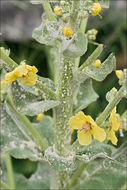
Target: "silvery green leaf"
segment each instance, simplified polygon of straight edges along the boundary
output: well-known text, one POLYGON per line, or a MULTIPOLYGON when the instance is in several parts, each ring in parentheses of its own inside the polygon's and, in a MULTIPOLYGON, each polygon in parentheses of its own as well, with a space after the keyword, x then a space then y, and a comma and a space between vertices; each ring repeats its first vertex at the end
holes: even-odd
POLYGON ((54 83, 51 79, 42 77, 40 76, 38 76, 38 81, 49 88, 50 89, 55 92, 56 91, 56 87, 54 83))
POLYGON ((107 75, 111 73, 114 69, 115 71, 116 60, 114 55, 112 54, 110 54, 108 58, 103 62, 99 68, 94 67, 93 64, 90 65, 84 68, 82 72, 81 70, 77 75, 77 78, 79 82, 83 82, 87 78, 89 77, 97 81, 101 81, 105 79, 107 75))
POLYGON ((85 80, 83 83, 80 84, 79 91, 77 97, 77 103, 74 108, 75 112, 77 112, 84 109, 85 108, 91 103, 95 101, 96 101, 96 100, 98 97, 97 93, 95 92, 92 85, 92 80, 90 79, 85 80))
POLYGON ((31 189, 38 189, 38 190, 42 189, 46 190, 50 189, 50 173, 48 165, 46 162, 40 162, 39 161, 37 170, 28 180, 30 188, 31 189))
POLYGON ((89 157, 96 156, 94 155, 99 154, 101 153, 108 156, 111 156, 112 154, 115 150, 115 148, 113 146, 98 142, 97 140, 93 140, 91 144, 87 146, 84 146, 78 145, 77 152, 76 150, 77 153, 75 154, 80 155, 85 155, 89 157))
POLYGON ((53 46, 58 38, 59 39, 60 39, 59 32, 59 27, 60 27, 58 23, 54 21, 48 21, 48 22, 44 24, 43 22, 39 27, 34 29, 32 36, 33 38, 39 42, 39 43, 48 45, 53 46))
MULTIPOLYGON (((33 174, 28 178, 27 178, 21 174, 15 173, 14 171, 14 175, 15 185, 17 190, 23 189, 24 190, 31 190, 29 189, 34 190, 32 189, 40 190, 44 189, 45 190, 49 190, 50 188, 50 177, 48 165, 44 162, 38 162, 37 170, 36 170, 34 174, 33 174)), ((1 179, 4 183, 8 184, 8 179, 6 169, 2 174, 1 179)))
POLYGON ((63 40, 61 50, 64 56, 74 58, 82 56, 87 50, 87 42, 88 44, 87 38, 84 34, 80 33, 78 33, 76 37, 74 35, 72 39, 68 40, 67 39, 63 40))
POLYGON ((1 130, 1 150, 3 153, 10 152, 11 155, 16 158, 20 158, 25 159, 27 158, 31 160, 37 161, 42 159, 42 155, 38 150, 37 146, 36 145, 33 141, 31 137, 27 132, 25 127, 22 122, 18 119, 9 107, 7 104, 5 107, 5 105, 1 103, 0 105, 1 113, 1 125, 2 123, 1 130))
POLYGON ((50 146, 53 144, 54 138, 54 133, 53 124, 53 120, 50 116, 46 116, 44 115, 42 119, 39 123, 33 123, 33 125, 39 133, 41 137, 42 136, 44 138, 46 138, 50 146))
MULTIPOLYGON (((17 110, 26 115, 32 116, 37 115, 37 114, 42 112, 47 111, 52 108, 58 105, 59 103, 58 101, 50 100, 40 100, 39 97, 25 90, 23 86, 21 85, 20 85, 17 81, 12 83, 12 89, 11 87, 12 93, 12 98, 15 106, 17 110)), ((45 80, 48 81, 48 80, 49 79, 45 80)))
MULTIPOLYGON (((34 90, 33 93, 30 92, 25 89, 24 86, 17 81, 16 81, 12 83, 11 86, 11 93, 14 104, 16 107, 18 111, 28 103, 28 104, 36 101, 40 99, 34 94, 34 90)), ((31 90, 32 92, 32 89, 31 90)))
MULTIPOLYGON (((124 163, 126 163, 126 156, 121 160, 120 158, 122 154, 125 155, 126 155, 127 148, 126 143, 121 147, 117 149, 111 153, 111 158, 112 156, 113 160, 105 159, 101 159, 90 162, 85 169, 85 170, 81 177, 84 180, 80 180, 80 184, 78 184, 73 188, 76 189, 78 188, 79 190, 82 189, 89 189, 87 190, 94 189, 105 189, 105 187, 109 189, 120 189, 125 183, 127 179, 126 176, 126 166, 122 163, 124 158, 124 163)), ((92 150, 91 151, 92 153, 92 150)))
POLYGON ((66 157, 59 156, 55 150, 51 147, 49 147, 45 152, 45 157, 46 159, 49 163, 53 169, 60 171, 63 170, 61 171, 67 170, 65 171, 70 170, 76 169, 75 168, 74 157, 72 156, 66 158, 66 157))
POLYGON ((41 100, 43 101, 39 101, 30 103, 25 102, 27 103, 21 108, 20 109, 19 111, 24 114, 26 115, 33 116, 43 112, 48 111, 48 110, 53 108, 59 105, 59 101, 49 100, 41 100))

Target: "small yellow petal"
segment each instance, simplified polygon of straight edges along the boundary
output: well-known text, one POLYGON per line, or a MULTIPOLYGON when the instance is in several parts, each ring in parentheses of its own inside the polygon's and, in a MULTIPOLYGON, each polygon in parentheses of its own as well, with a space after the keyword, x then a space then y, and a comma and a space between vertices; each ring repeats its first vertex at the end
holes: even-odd
POLYGON ((71 128, 71 134, 73 134, 74 130, 75 129, 71 128))
POLYGON ((99 127, 94 126, 93 128, 92 126, 92 133, 95 139, 101 142, 103 142, 105 140, 106 136, 105 130, 99 127))
POLYGON ((78 136, 79 144, 83 145, 87 145, 86 146, 90 144, 92 140, 91 135, 89 131, 87 132, 82 131, 84 130, 78 130, 78 136))
POLYGON ((60 7, 59 6, 55 6, 54 11, 54 12, 58 17, 60 15, 61 11, 60 7))
POLYGON ((38 122, 42 120, 43 116, 43 114, 41 113, 39 113, 36 118, 36 122, 38 122))
POLYGON ((35 66, 25 65, 25 69, 26 67, 27 71, 30 71, 36 73, 38 72, 38 70, 35 66))
POLYGON ((27 76, 23 77, 22 76, 21 82, 22 84, 27 85, 35 85, 37 80, 37 74, 32 72, 29 72, 27 76))
POLYGON ((123 77, 123 75, 124 75, 122 70, 116 70, 116 75, 119 79, 123 77))
POLYGON ((75 116, 73 116, 69 119, 68 124, 70 126, 74 129, 78 129, 81 128, 84 123, 85 123, 86 119, 85 120, 86 117, 82 111, 78 112, 75 116))
POLYGON ((117 130, 119 129, 120 123, 119 124, 118 120, 120 117, 120 115, 116 113, 116 106, 112 111, 110 115, 109 121, 110 121, 112 125, 112 129, 116 131, 117 130))
POLYGON ((99 3, 94 3, 91 10, 92 11, 92 15, 95 16, 101 11, 101 4, 99 3))
POLYGON ((90 123, 92 127, 93 126, 97 126, 96 122, 93 120, 91 116, 88 115, 84 117, 86 117, 86 122, 90 123))
POLYGON ((49 20, 47 19, 43 22, 47 23, 49 20))
POLYGON ((5 80, 1 81, 1 84, 5 84, 10 83, 14 81, 18 78, 13 71, 12 72, 6 73, 5 76, 5 80))
POLYGON ((64 27, 63 30, 63 34, 68 37, 72 35, 72 31, 70 27, 64 27))
POLYGON ((19 77, 26 76, 28 72, 28 70, 26 68, 25 64, 21 64, 23 65, 20 65, 16 68, 15 68, 13 72, 14 72, 17 77, 19 77))
POLYGON ((111 140, 112 144, 117 145, 117 141, 118 141, 117 137, 115 136, 115 132, 113 130, 109 130, 111 131, 108 131, 107 138, 107 140, 111 140))
POLYGON ((37 73, 38 71, 38 69, 34 66, 32 66, 32 72, 37 73))

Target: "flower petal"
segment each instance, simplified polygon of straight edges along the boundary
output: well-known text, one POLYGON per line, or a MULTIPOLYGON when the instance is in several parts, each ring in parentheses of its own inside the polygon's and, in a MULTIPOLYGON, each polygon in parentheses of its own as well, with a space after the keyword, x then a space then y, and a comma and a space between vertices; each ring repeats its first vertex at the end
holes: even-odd
POLYGON ((117 145, 117 141, 118 141, 117 137, 115 136, 115 132, 112 130, 110 130, 107 135, 107 139, 110 140, 111 140, 112 144, 117 145))
POLYGON ((112 124, 112 129, 116 131, 117 130, 119 129, 120 123, 118 122, 119 116, 120 115, 116 113, 116 106, 111 113, 110 116, 109 120, 112 124))
POLYGON ((105 140, 106 136, 105 130, 97 126, 92 127, 92 131, 91 129, 93 135, 95 139, 101 142, 105 140))
POLYGON ((86 115, 86 122, 90 123, 93 127, 94 126, 98 127, 96 123, 92 118, 92 117, 88 115, 87 117, 86 115))
POLYGON ((13 72, 14 72, 17 77, 19 77, 26 76, 28 72, 28 70, 26 68, 25 64, 21 64, 23 65, 20 65, 16 68, 15 68, 13 72))
POLYGON ((27 85, 35 85, 37 78, 37 74, 33 73, 34 72, 29 72, 27 76, 23 77, 22 76, 21 82, 22 84, 27 85))
POLYGON ((78 130, 78 136, 79 144, 83 145, 87 145, 86 146, 90 144, 92 140, 91 135, 89 131, 87 132, 82 131, 84 130, 78 130))
POLYGON ((82 126, 85 122, 86 121, 86 117, 82 111, 78 112, 75 116, 73 116, 69 119, 68 124, 70 126, 74 129, 78 129, 82 127, 82 126))

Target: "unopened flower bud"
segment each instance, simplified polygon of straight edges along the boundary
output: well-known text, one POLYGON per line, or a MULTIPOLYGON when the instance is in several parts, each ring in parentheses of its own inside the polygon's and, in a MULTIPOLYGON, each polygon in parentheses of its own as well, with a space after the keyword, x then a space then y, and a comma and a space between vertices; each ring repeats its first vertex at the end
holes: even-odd
POLYGON ((60 7, 58 6, 57 5, 54 9, 54 13, 58 16, 60 15, 61 11, 60 7))
POLYGON ((123 75, 124 75, 122 70, 116 70, 116 75, 119 79, 123 77, 123 75))
POLYGON ((93 66, 97 68, 101 66, 101 61, 99 59, 95 61, 93 65, 93 66))
POLYGON ((72 31, 70 27, 64 27, 63 30, 63 34, 68 37, 72 35, 72 31))
POLYGON ((95 16, 101 11, 101 4, 99 3, 94 3, 91 10, 92 11, 92 15, 95 16))

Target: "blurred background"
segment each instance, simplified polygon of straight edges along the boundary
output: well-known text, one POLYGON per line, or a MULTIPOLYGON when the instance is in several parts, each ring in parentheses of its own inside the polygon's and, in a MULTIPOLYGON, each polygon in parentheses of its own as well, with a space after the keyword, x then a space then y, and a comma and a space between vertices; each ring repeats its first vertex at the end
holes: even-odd
MULTIPOLYGON (((34 28, 39 26, 41 22, 41 16, 43 12, 43 9, 41 5, 34 5, 30 4, 28 0, 19 0, 15 1, 11 0, 2 0, 1 3, 1 29, 0 33, 1 41, 0 39, 1 46, 11 50, 10 57, 19 63, 23 60, 27 60, 27 64, 34 65, 38 68, 39 72, 38 74, 44 77, 48 77, 52 78, 48 65, 47 57, 49 56, 49 52, 50 48, 36 42, 32 37, 32 32, 34 28)), ((105 48, 101 56, 101 60, 104 60, 111 52, 115 53, 117 61, 117 69, 127 68, 126 58, 127 46, 127 31, 126 8, 126 0, 110 0, 110 8, 106 9, 101 12, 102 18, 97 17, 90 17, 86 30, 94 28, 99 31, 97 37, 97 42, 104 44, 105 48)), ((94 119, 104 109, 107 104, 105 97, 106 93, 113 87, 120 88, 117 77, 116 77, 115 73, 111 73, 103 82, 99 82, 93 81, 93 85, 95 90, 99 95, 99 99, 95 102, 91 104, 84 110, 86 114, 90 114, 94 119)), ((13 158, 14 168, 15 172, 22 173, 28 177, 36 170, 37 164, 36 162, 32 162, 28 160, 17 160, 13 158)), ((93 43, 89 43, 87 53, 81 57, 81 64, 83 63, 96 47, 93 43)), ((127 100, 123 99, 117 107, 118 113, 122 114, 125 110, 127 106, 127 100)), ((119 140, 118 147, 127 136, 126 134, 121 138, 118 133, 119 140)))

